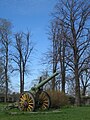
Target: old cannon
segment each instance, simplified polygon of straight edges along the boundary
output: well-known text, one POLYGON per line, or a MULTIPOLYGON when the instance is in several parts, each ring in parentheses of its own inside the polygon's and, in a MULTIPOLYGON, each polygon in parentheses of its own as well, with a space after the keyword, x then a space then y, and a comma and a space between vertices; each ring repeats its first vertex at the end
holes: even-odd
POLYGON ((22 93, 19 99, 19 101, 18 106, 20 110, 25 111, 33 111, 37 108, 39 108, 45 110, 49 108, 51 103, 50 97, 46 91, 43 91, 42 86, 43 86, 49 81, 53 78, 59 74, 56 72, 52 75, 52 76, 42 81, 37 85, 34 87, 32 87, 30 91, 22 93))

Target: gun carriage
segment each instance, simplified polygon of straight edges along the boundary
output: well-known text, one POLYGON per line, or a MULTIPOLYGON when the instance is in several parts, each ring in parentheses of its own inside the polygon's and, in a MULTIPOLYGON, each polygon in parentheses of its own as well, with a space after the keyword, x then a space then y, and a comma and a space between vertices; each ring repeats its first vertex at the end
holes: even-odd
POLYGON ((50 77, 42 81, 37 85, 34 87, 32 87, 30 91, 22 93, 19 99, 19 103, 18 106, 20 110, 25 111, 33 111, 37 108, 39 108, 43 110, 49 109, 51 102, 50 97, 46 91, 43 91, 42 87, 49 81, 53 78, 59 74, 57 72, 55 73, 50 77))

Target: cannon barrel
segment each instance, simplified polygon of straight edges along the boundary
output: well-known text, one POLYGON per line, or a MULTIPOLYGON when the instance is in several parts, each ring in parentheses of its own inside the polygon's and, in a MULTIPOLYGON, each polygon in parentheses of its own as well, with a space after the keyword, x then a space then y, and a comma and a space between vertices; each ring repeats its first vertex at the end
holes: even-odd
POLYGON ((36 90, 45 85, 46 83, 59 74, 58 72, 55 72, 53 75, 44 80, 34 87, 35 90, 36 88, 36 90))

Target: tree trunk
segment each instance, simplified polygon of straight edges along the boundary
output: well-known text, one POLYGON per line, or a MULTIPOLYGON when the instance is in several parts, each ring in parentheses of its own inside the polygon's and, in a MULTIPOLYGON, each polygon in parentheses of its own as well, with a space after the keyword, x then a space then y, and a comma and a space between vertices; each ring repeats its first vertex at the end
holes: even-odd
POLYGON ((25 70, 25 66, 23 62, 23 69, 22 73, 23 71, 22 76, 22 90, 24 93, 24 80, 25 70))
POLYGON ((83 86, 82 96, 85 96, 86 92, 86 86, 83 86))
POLYGON ((20 58, 20 92, 22 95, 23 91, 23 87, 22 74, 22 67, 21 56, 20 58))
POLYGON ((23 91, 22 88, 22 72, 20 72, 20 91, 21 95, 23 91))
POLYGON ((65 92, 65 71, 66 73, 65 66, 65 43, 66 45, 65 40, 61 41, 63 42, 63 54, 62 58, 63 56, 62 65, 62 92, 66 93, 65 92))
POLYGON ((7 73, 7 69, 5 69, 5 82, 6 86, 5 95, 5 102, 7 102, 8 96, 8 80, 7 73))
POLYGON ((63 71, 62 74, 62 92, 66 93, 65 92, 65 71, 63 71))
POLYGON ((80 84, 79 77, 78 64, 78 56, 76 44, 75 43, 74 53, 74 57, 75 71, 75 104, 78 106, 80 106, 81 102, 80 95, 80 84))
POLYGON ((76 82, 75 91, 75 104, 78 106, 80 106, 81 102, 80 97, 80 85, 78 73, 78 68, 76 66, 75 71, 75 84, 76 82))
MULTIPOLYGON (((55 81, 56 79, 54 78, 56 77, 52 78, 52 90, 55 90, 55 81)), ((57 72, 55 71, 57 70, 53 68, 53 73, 57 72)))
POLYGON ((60 61, 61 65, 61 76, 62 88, 62 92, 66 93, 65 92, 65 67, 63 62, 65 61, 60 61))
POLYGON ((5 88, 6 86, 5 95, 5 102, 7 102, 8 96, 8 42, 6 42, 6 59, 5 72, 5 88))

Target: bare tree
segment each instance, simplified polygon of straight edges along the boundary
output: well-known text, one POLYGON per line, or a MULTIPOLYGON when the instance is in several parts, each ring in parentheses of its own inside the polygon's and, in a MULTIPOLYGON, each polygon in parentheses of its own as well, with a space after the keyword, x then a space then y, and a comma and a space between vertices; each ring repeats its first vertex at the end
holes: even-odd
POLYGON ((66 49, 67 41, 66 43, 65 33, 66 35, 64 28, 63 29, 64 25, 59 23, 57 24, 61 27, 58 28, 58 42, 59 46, 58 51, 59 58, 60 68, 61 78, 62 88, 62 92, 66 93, 65 92, 66 75, 66 49))
POLYGON ((69 59, 70 63, 73 63, 71 64, 73 65, 69 64, 69 62, 67 63, 69 67, 73 70, 75 78, 75 94, 76 100, 75 98, 76 105, 80 105, 80 74, 81 69, 85 63, 85 62, 88 57, 89 56, 84 56, 85 52, 86 53, 88 46, 89 48, 90 39, 87 39, 88 34, 89 30, 88 24, 88 20, 90 16, 90 4, 83 0, 59 0, 59 2, 57 4, 55 8, 56 10, 53 15, 55 19, 56 19, 61 22, 60 23, 60 24, 63 23, 64 30, 67 29, 67 33, 66 36, 65 36, 68 43, 69 49, 71 49, 71 54, 70 52, 71 57, 69 57, 69 59))
POLYGON ((64 37, 64 32, 66 32, 62 30, 63 28, 63 24, 61 27, 59 21, 56 19, 52 21, 51 24, 51 25, 49 29, 49 38, 51 42, 51 48, 48 53, 47 55, 46 53, 46 57, 44 57, 48 62, 48 64, 52 66, 52 69, 53 73, 57 71, 57 68, 59 72, 60 70, 60 74, 61 78, 59 80, 58 78, 58 82, 55 78, 53 78, 52 83, 52 90, 55 90, 55 86, 57 90, 57 85, 59 85, 58 89, 59 87, 60 89, 60 82, 62 85, 62 90, 65 94, 65 78, 66 68, 66 64, 65 59, 66 61, 65 57, 66 51, 66 41, 64 37))
POLYGON ((17 64, 17 68, 14 69, 14 71, 17 70, 19 71, 20 77, 20 92, 21 94, 24 90, 24 83, 25 79, 24 81, 26 69, 27 66, 26 66, 29 61, 30 63, 30 56, 33 49, 33 46, 31 44, 30 35, 29 31, 28 33, 22 33, 24 32, 20 33, 16 33, 15 36, 15 46, 16 52, 17 53, 13 54, 13 61, 17 64))
POLYGON ((1 49, 2 49, 1 52, 2 50, 1 55, 3 63, 4 72, 5 78, 5 88, 6 86, 5 95, 5 102, 7 102, 8 87, 8 78, 9 74, 8 76, 9 68, 8 70, 9 64, 9 47, 11 39, 10 37, 11 35, 11 24, 8 20, 4 19, 1 19, 0 17, 0 35, 1 49))
MULTIPOLYGON (((58 61, 58 46, 57 33, 57 29, 56 25, 57 27, 56 22, 54 25, 54 22, 51 22, 51 24, 49 32, 49 39, 51 42, 51 48, 48 53, 47 55, 46 53, 47 57, 46 57, 49 62, 47 63, 50 64, 52 67, 52 72, 55 73, 57 69, 58 61)), ((55 76, 52 81, 52 90, 55 90, 55 85, 56 81, 55 76)))

